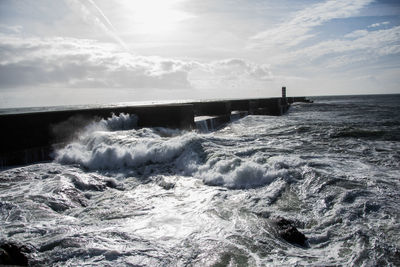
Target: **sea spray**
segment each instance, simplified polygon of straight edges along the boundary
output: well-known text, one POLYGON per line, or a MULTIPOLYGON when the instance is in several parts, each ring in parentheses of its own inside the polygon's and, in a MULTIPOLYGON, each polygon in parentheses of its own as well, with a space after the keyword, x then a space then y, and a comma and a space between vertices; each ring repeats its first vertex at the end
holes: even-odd
POLYGON ((159 164, 170 164, 174 171, 186 176, 192 176, 203 180, 205 184, 224 186, 231 188, 252 188, 268 184, 278 177, 286 176, 287 171, 264 164, 256 163, 257 159, 242 160, 238 157, 227 160, 206 152, 203 148, 204 137, 199 133, 157 128, 152 130, 146 129, 134 129, 122 132, 112 132, 111 130, 129 129, 126 122, 132 119, 123 114, 118 117, 114 116, 109 119, 91 124, 77 141, 56 152, 56 161, 65 164, 77 164, 88 170, 97 170, 116 171, 122 173, 128 169, 136 169, 140 167, 152 168, 151 173, 159 173, 159 164))

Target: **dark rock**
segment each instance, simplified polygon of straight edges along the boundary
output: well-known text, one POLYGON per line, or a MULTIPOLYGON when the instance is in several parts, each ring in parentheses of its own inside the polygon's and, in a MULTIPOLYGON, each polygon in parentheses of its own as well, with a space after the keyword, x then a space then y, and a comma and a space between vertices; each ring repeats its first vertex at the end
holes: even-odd
POLYGON ((106 185, 102 184, 98 184, 92 183, 94 184, 89 183, 85 183, 85 182, 76 177, 74 178, 76 179, 72 179, 72 181, 75 187, 80 190, 83 191, 103 191, 106 189, 106 185))
POLYGON ((158 184, 158 185, 166 190, 169 190, 174 188, 175 186, 175 184, 170 182, 166 182, 165 180, 161 180, 158 184))
POLYGON ((115 179, 110 179, 112 178, 105 180, 105 184, 107 187, 123 191, 124 189, 123 185, 119 184, 115 179))
POLYGON ((292 222, 288 220, 281 217, 276 217, 278 218, 273 219, 273 223, 277 226, 278 235, 289 243, 299 245, 303 247, 307 245, 305 243, 307 239, 303 233, 299 232, 292 222))
POLYGON ((29 246, 13 243, 1 243, 0 248, 0 265, 7 265, 24 266, 28 266, 29 260, 28 255, 33 252, 33 248, 29 246))
POLYGON ((268 211, 258 211, 260 212, 256 212, 255 214, 260 217, 267 219, 269 219, 271 217, 271 213, 268 211))

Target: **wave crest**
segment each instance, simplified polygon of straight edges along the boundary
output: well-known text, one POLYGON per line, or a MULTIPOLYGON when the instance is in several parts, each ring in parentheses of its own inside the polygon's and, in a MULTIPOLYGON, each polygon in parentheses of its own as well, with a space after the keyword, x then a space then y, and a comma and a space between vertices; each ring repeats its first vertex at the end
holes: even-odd
MULTIPOLYGON (((220 171, 224 169, 219 165, 224 165, 223 162, 218 164, 215 167, 203 172, 200 169, 199 175, 206 184, 211 185, 223 186, 227 187, 231 189, 240 189, 253 188, 270 184, 272 182, 279 177, 285 176, 287 172, 286 170, 275 170, 268 167, 264 165, 258 164, 251 161, 245 161, 238 166, 233 167, 230 171, 220 171)), ((228 166, 230 165, 228 162, 228 166)))
POLYGON ((244 159, 234 156, 228 159, 222 150, 207 149, 209 143, 204 142, 205 138, 200 133, 165 129, 161 128, 146 128, 121 132, 113 132, 113 129, 130 128, 133 119, 127 115, 122 114, 99 122, 88 127, 87 131, 76 141, 57 151, 55 161, 64 164, 76 164, 88 170, 108 171, 129 174, 133 172, 139 175, 155 176, 166 172, 189 176, 203 180, 205 184, 213 186, 222 186, 232 189, 238 189, 253 188, 267 185, 277 179, 288 175, 287 160, 281 158, 277 159, 272 159, 267 162, 263 159, 255 157, 244 159), (277 161, 283 163, 277 164, 277 161), (284 169, 282 164, 286 166, 284 169))

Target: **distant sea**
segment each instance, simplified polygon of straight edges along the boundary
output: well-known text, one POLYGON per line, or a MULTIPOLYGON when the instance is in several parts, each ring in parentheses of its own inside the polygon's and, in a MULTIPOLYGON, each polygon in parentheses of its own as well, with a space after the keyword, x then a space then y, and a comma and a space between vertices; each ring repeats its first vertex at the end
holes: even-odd
POLYGON ((233 122, 220 130, 204 132, 153 128, 122 130, 133 117, 125 114, 88 126, 78 139, 56 152, 54 161, 0 170, 0 242, 25 244, 31 248, 30 261, 31 266, 400 266, 400 95, 356 96, 313 97, 314 103, 295 103, 285 116, 248 116, 233 122), (274 222, 278 218, 284 218, 308 238, 304 245, 292 244, 281 237, 274 222))
POLYGON ((53 106, 31 107, 27 107, 5 108, 0 108, 0 114, 13 114, 28 113, 41 112, 52 111, 71 110, 88 109, 95 108, 99 108, 131 106, 159 105, 175 103, 182 103, 194 101, 195 100, 178 100, 176 101, 146 101, 128 102, 124 102, 109 104, 98 104, 76 105, 53 106))

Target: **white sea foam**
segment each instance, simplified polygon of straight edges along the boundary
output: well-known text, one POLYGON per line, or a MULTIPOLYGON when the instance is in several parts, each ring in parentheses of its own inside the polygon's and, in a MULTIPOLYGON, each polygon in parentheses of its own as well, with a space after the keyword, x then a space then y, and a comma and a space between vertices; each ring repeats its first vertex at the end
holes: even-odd
MULTIPOLYGON (((91 125, 78 141, 70 144, 56 153, 56 161, 65 164, 77 164, 92 170, 114 170, 122 171, 146 165, 157 164, 171 164, 175 172, 203 180, 205 184, 216 186, 224 186, 230 188, 252 188, 267 185, 279 177, 285 176, 287 171, 277 165, 275 160, 272 165, 257 163, 257 158, 243 161, 238 158, 232 159, 226 159, 218 157, 212 152, 205 153, 201 148, 202 135, 194 132, 179 132, 161 128, 150 130, 146 129, 136 130, 130 130, 128 134, 124 135, 124 143, 118 141, 110 130, 123 127, 130 118, 124 115, 119 117, 114 116, 110 119, 91 125), (207 160, 200 160, 203 156, 207 160)), ((152 172, 158 173, 157 165, 152 172)))
POLYGON ((99 122, 104 125, 110 130, 128 130, 133 128, 137 126, 137 123, 138 119, 136 115, 133 115, 121 113, 118 117, 114 114, 113 113, 112 117, 105 120, 104 119, 99 122))
POLYGON ((154 138, 143 138, 140 140, 131 136, 130 143, 121 144, 115 143, 109 144, 106 142, 99 142, 99 137, 95 134, 92 138, 86 137, 83 141, 70 144, 56 153, 56 161, 63 163, 69 164, 73 163, 78 164, 90 169, 94 169, 103 170, 107 169, 112 170, 135 167, 147 164, 164 163, 169 163, 182 154, 186 146, 196 138, 193 134, 189 134, 171 138, 166 140, 160 137, 154 138))
POLYGON ((94 122, 90 124, 84 129, 83 134, 86 134, 91 133, 97 131, 108 131, 127 130, 135 128, 137 124, 138 119, 136 115, 133 115, 122 113, 117 116, 114 113, 110 118, 104 119, 99 120, 101 121, 94 122))
MULTIPOLYGON (((275 159, 272 165, 258 163, 258 158, 243 161, 238 158, 232 159, 226 159, 218 157, 211 151, 206 153, 202 149, 202 135, 194 132, 184 132, 160 128, 152 129, 129 130, 125 134, 109 132, 113 130, 130 128, 134 119, 127 115, 122 114, 90 125, 78 140, 57 151, 55 160, 60 163, 67 164, 78 164, 88 169, 95 170, 107 170, 124 172, 124 170, 152 164, 171 164, 175 172, 203 180, 205 184, 216 186, 224 186, 230 188, 252 188, 269 184, 279 177, 285 176, 287 171, 277 165, 275 159)), ((152 172, 157 173, 159 167, 155 166, 152 172)))
POLYGON ((225 186, 232 189, 247 188, 252 188, 269 184, 276 179, 285 175, 287 171, 274 170, 265 165, 258 164, 251 161, 246 161, 238 163, 230 160, 222 160, 211 166, 207 164, 203 168, 202 166, 195 175, 199 177, 207 184, 212 185, 225 186))

